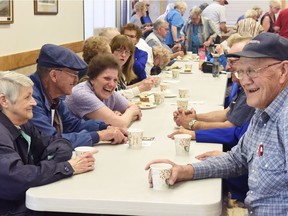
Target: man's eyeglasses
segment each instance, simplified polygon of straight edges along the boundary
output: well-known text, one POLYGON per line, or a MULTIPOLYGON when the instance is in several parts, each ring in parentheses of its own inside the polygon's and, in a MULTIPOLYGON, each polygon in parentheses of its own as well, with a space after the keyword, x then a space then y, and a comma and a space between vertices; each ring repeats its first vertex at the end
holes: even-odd
POLYGON ((160 27, 162 28, 166 31, 170 31, 169 30, 168 26, 167 28, 165 27, 160 27))
POLYGON ((73 76, 73 77, 78 79, 78 76, 79 72, 77 71, 69 70, 69 71, 64 69, 60 69, 56 68, 57 69, 53 69, 55 70, 63 72, 71 76, 73 76))
POLYGON ((231 66, 234 66, 239 60, 239 58, 234 59, 230 58, 227 58, 227 64, 231 66))
POLYGON ((133 35, 125 34, 126 36, 132 38, 136 38, 137 36, 138 35, 133 35))
POLYGON ((126 54, 124 55, 130 56, 131 55, 131 51, 122 49, 116 49, 115 51, 121 54, 126 54))
POLYGON ((243 78, 245 74, 250 78, 254 78, 258 77, 259 74, 262 69, 262 71, 270 67, 281 63, 281 61, 278 61, 280 62, 276 62, 268 65, 267 66, 255 69, 248 69, 247 71, 241 70, 240 70, 236 72, 235 73, 236 78, 240 80, 243 79, 243 78))

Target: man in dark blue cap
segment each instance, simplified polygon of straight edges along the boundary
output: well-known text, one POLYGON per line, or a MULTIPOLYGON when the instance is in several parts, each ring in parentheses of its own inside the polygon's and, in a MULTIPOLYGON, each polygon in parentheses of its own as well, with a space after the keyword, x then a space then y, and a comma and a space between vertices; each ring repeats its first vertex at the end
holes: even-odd
POLYGON ((37 71, 29 77, 35 82, 33 96, 37 102, 37 106, 33 107, 33 118, 29 121, 44 132, 51 135, 58 135, 69 140, 72 144, 72 147, 91 145, 99 142, 100 141, 112 141, 113 144, 123 143, 127 141, 126 134, 126 129, 112 127, 101 121, 93 120, 85 120, 75 117, 68 109, 63 100, 66 95, 71 95, 73 86, 78 82, 78 72, 87 68, 87 64, 83 60, 70 50, 61 46, 47 44, 41 47, 39 56, 37 60, 37 71))
POLYGON ((155 160, 146 165, 146 169, 149 169, 150 165, 154 163, 164 162, 172 164, 172 174, 168 181, 172 186, 175 182, 187 180, 209 178, 225 178, 234 176, 238 176, 248 171, 248 182, 249 190, 245 200, 245 204, 248 209, 248 215, 264 216, 277 215, 287 215, 288 209, 288 192, 287 188, 288 182, 287 174, 288 166, 288 159, 287 155, 288 149, 288 47, 288 39, 272 33, 262 33, 249 42, 244 48, 242 52, 233 53, 240 58, 236 75, 245 91, 248 105, 257 109, 246 132, 235 147, 225 154, 215 157, 211 157, 200 163, 195 163, 187 165, 178 165, 168 160, 155 160))

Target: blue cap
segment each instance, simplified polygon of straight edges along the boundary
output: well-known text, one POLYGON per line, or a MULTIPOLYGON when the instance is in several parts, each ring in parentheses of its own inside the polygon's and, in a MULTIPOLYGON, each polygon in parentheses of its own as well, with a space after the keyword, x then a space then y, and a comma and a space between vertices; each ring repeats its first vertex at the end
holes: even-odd
POLYGON ((281 61, 288 60, 288 39, 285 38, 274 33, 265 32, 260 34, 255 37, 246 45, 245 46, 241 52, 232 53, 227 55, 227 57, 237 57, 258 58, 273 58, 281 61))
POLYGON ((69 49, 68 49, 64 47, 51 44, 47 44, 43 45, 40 51, 40 53, 37 60, 38 65, 45 66, 43 67, 64 68, 68 68, 72 70, 79 71, 85 70, 87 68, 87 64, 76 54, 69 49))

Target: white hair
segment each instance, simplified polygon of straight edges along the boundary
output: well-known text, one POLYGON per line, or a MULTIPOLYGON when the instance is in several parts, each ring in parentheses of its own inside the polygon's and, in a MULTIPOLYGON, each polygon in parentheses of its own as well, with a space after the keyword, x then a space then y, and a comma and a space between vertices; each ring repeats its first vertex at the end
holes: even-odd
POLYGON ((2 71, 4 72, 0 72, 0 95, 2 94, 6 96, 8 100, 12 103, 15 103, 18 96, 20 92, 20 88, 23 87, 29 87, 34 85, 33 81, 28 77, 24 75, 14 71, 2 71))

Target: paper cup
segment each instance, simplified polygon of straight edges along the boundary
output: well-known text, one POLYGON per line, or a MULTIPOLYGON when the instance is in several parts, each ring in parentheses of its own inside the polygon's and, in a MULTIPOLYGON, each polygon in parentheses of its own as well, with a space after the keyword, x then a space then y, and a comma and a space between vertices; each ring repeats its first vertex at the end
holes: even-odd
POLYGON ((179 77, 180 71, 178 70, 174 70, 176 69, 172 70, 172 78, 174 79, 178 79, 179 77))
POLYGON ((142 146, 143 131, 144 132, 142 129, 136 128, 130 128, 127 130, 128 134, 128 143, 130 148, 133 149, 140 149, 142 146))
POLYGON ((167 83, 160 83, 160 88, 161 92, 168 92, 166 91, 170 90, 170 85, 167 83))
POLYGON ((152 75, 151 77, 155 80, 155 82, 154 86, 157 87, 160 85, 161 80, 162 80, 160 76, 156 75, 152 75))
POLYGON ((177 105, 178 109, 180 109, 187 110, 188 108, 188 101, 189 103, 188 98, 178 98, 177 101, 177 105))
POLYGON ((188 98, 189 96, 189 89, 185 88, 180 88, 178 89, 179 97, 180 98, 188 98))
POLYGON ((192 72, 193 67, 192 63, 186 63, 184 68, 184 72, 192 72))
POLYGON ((175 145, 176 155, 189 155, 190 146, 191 136, 192 135, 186 134, 178 134, 174 135, 174 141, 175 145))
POLYGON ((159 105, 163 103, 164 101, 164 93, 159 91, 160 92, 156 92, 152 93, 154 94, 154 103, 157 105, 159 105))
POLYGON ((94 150, 96 148, 89 146, 79 146, 81 147, 77 147, 74 149, 75 151, 76 156, 79 156, 87 152, 90 152, 94 150))
POLYGON ((172 166, 171 164, 163 163, 157 163, 155 164, 151 164, 150 166, 152 178, 153 189, 156 190, 165 190, 169 188, 169 184, 167 182, 171 174, 172 170, 172 166))

